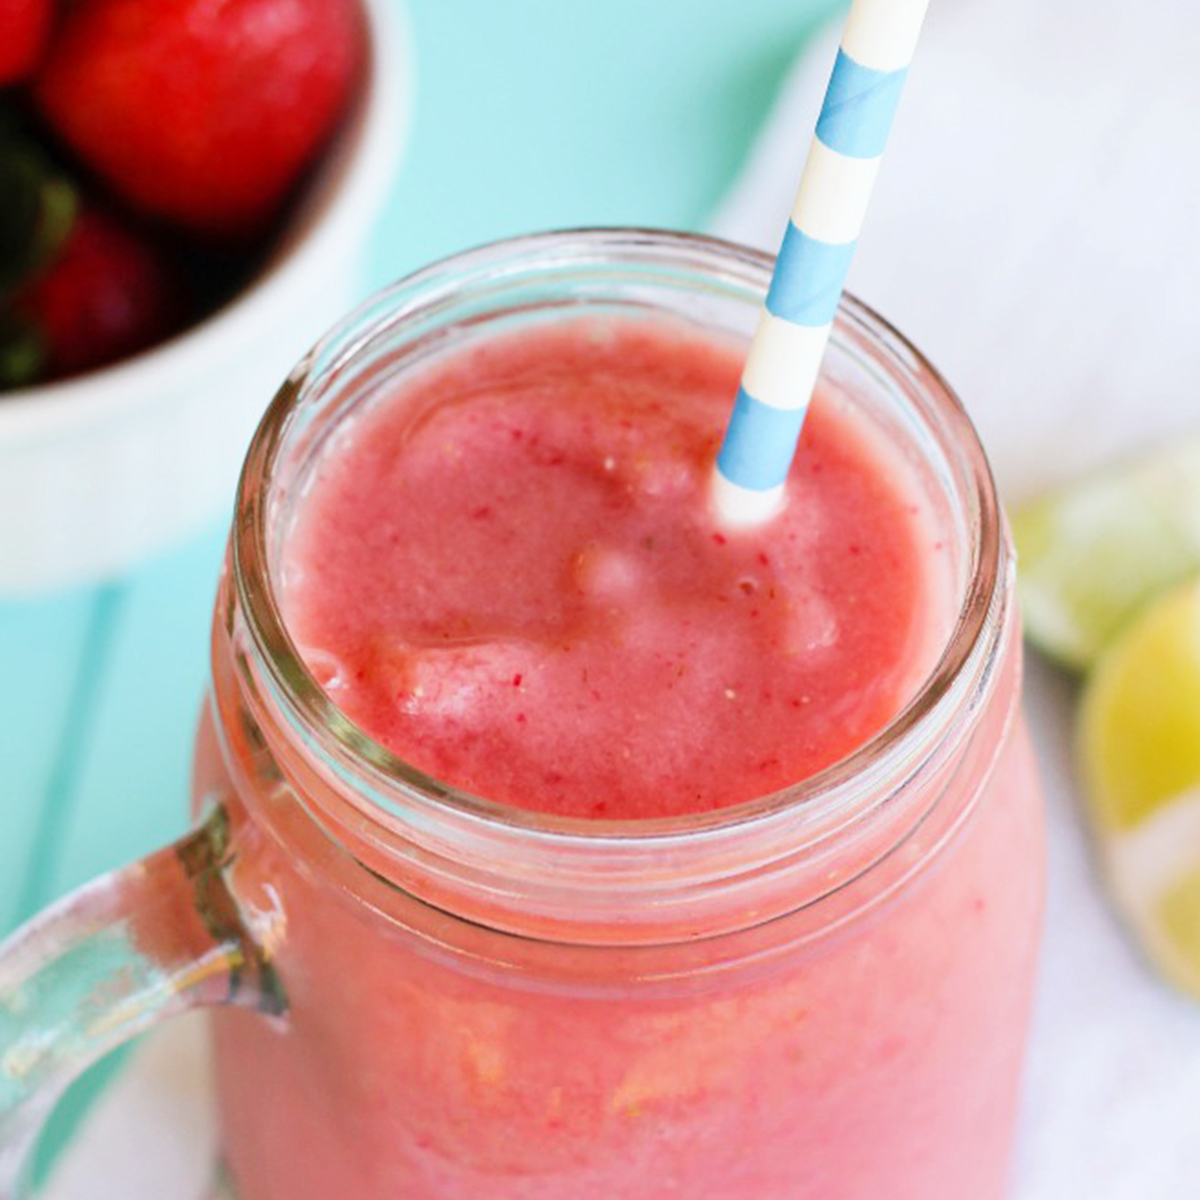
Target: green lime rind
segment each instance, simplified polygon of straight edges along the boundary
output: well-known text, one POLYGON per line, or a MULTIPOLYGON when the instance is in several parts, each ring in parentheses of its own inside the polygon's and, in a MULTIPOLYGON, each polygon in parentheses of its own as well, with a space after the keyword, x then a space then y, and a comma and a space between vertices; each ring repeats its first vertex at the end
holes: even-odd
POLYGON ((1032 644, 1049 657, 1074 669, 1087 669, 1111 641, 1154 596, 1200 571, 1200 437, 1193 436, 1131 463, 1111 468, 1019 507, 1011 519, 1019 560, 1018 588, 1026 632, 1032 644))

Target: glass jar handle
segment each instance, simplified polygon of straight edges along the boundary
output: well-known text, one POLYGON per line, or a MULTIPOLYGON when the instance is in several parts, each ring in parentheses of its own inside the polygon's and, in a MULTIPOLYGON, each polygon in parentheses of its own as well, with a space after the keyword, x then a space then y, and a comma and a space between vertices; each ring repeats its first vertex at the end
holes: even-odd
POLYGON ((223 809, 215 808, 197 829, 173 844, 80 888, 27 924, 0 947, 0 1200, 26 1195, 29 1158, 39 1130, 69 1083, 98 1058, 170 1015, 201 1006, 237 1004, 278 1016, 284 1009, 284 998, 275 973, 249 934, 224 876, 231 858, 229 828, 223 809))

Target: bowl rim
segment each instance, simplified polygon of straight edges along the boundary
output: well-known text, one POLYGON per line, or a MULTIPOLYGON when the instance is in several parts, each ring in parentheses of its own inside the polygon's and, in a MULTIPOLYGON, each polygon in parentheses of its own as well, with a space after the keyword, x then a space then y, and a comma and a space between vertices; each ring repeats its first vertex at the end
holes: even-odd
POLYGON ((362 0, 370 51, 359 102, 336 137, 311 184, 310 202, 302 201, 293 226, 284 229, 279 246, 247 287, 212 313, 180 333, 132 357, 63 381, 16 389, 0 395, 0 450, 9 444, 88 428, 136 413, 144 404, 161 401, 164 380, 210 370, 213 355, 257 340, 283 297, 320 272, 321 265, 345 243, 361 234, 361 212, 374 210, 391 184, 408 131, 413 83, 411 28, 405 0, 362 0))

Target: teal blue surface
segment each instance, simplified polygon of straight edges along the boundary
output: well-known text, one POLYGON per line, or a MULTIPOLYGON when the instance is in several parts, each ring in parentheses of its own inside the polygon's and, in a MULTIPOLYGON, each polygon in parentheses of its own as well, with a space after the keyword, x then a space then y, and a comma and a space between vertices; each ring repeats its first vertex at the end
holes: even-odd
MULTIPOLYGON (((626 224, 699 229, 734 177, 787 69, 817 21, 839 7, 830 0, 693 0, 612 0, 596 3, 525 0, 496 4, 418 0, 410 5, 416 52, 416 106, 408 157, 388 214, 374 242, 376 282, 480 242, 533 230, 596 224, 626 224)), ((796 179, 812 130, 796 130, 796 179)))
MULTIPOLYGON (((411 5, 416 71, 415 107, 406 155, 384 217, 368 242, 364 286, 375 287, 432 259, 494 238, 549 227, 607 223, 699 229, 731 182, 787 68, 819 19, 835 7, 826 0, 746 0, 741 4, 670 1, 571 4, 513 0, 501 5, 415 0, 411 5)), ((0 933, 78 883, 183 832, 192 731, 207 671, 209 617, 227 516, 215 513, 207 529, 117 581, 34 599, 0 600, 0 801, 4 818, 0 852, 0 933)), ((796 130, 797 173, 811 130, 796 130)))

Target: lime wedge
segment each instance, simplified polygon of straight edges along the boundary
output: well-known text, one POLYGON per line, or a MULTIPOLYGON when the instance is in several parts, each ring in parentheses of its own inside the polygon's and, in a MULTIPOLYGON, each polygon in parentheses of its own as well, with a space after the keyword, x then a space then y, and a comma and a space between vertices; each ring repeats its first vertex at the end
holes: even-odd
POLYGON ((1125 465, 1118 465, 1028 503, 1015 512, 1011 523, 1020 561, 1018 586, 1027 635, 1032 643, 1049 656, 1071 667, 1086 668, 1151 597, 1200 570, 1200 438, 1192 437, 1125 465))
POLYGON ((1200 996, 1200 582, 1198 578, 1175 588, 1155 600, 1130 623, 1098 661, 1086 684, 1081 714, 1080 745, 1085 788, 1100 855, 1117 904, 1152 960, 1173 982, 1200 996))

